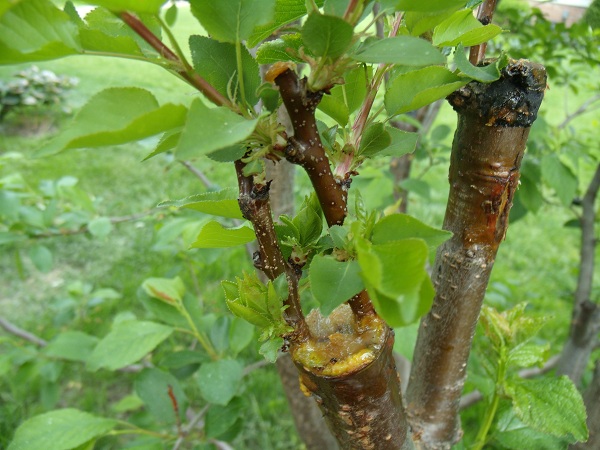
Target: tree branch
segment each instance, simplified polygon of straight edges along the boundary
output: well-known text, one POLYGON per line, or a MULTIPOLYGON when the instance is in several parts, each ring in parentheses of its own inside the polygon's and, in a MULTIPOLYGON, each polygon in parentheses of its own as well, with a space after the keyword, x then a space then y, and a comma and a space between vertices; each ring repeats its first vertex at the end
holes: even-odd
POLYGON ((407 403, 413 429, 422 433, 421 438, 424 448, 448 448, 460 438, 460 427, 458 416, 460 398, 464 384, 469 353, 481 306, 498 248, 507 231, 509 213, 518 183, 520 165, 531 124, 535 120, 546 86, 546 75, 543 67, 526 61, 511 61, 503 71, 500 80, 490 84, 472 82, 452 94, 448 99, 458 114, 458 124, 452 148, 449 174, 450 190, 443 228, 453 232, 453 237, 440 246, 437 253, 432 276, 436 292, 431 310, 421 321, 407 393, 407 403), (518 104, 512 101, 519 97, 518 104))
POLYGON ((566 116, 564 120, 556 127, 560 130, 564 129, 571 121, 580 116, 592 110, 590 107, 596 102, 600 101, 600 93, 587 100, 574 112, 566 116))
POLYGON ((179 162, 195 176, 202 182, 207 189, 211 189, 215 187, 215 186, 211 181, 202 171, 198 169, 194 166, 188 161, 179 160, 179 162))
POLYGON ((40 347, 44 347, 49 343, 41 338, 13 324, 4 318, 0 317, 0 325, 3 329, 9 333, 22 339, 32 343, 40 347))
POLYGON ((591 300, 595 262, 596 241, 595 236, 595 203, 600 187, 600 163, 595 172, 587 188, 582 201, 582 213, 580 218, 581 228, 581 242, 579 272, 576 291, 574 297, 574 306, 569 338, 561 354, 561 359, 557 373, 567 375, 572 379, 575 384, 579 384, 582 376, 588 364, 589 358, 597 339, 597 335, 600 328, 600 307, 591 300))
POLYGON ((244 176, 243 171, 245 164, 240 160, 236 160, 235 165, 239 190, 238 202, 243 216, 253 224, 258 244, 258 250, 253 256, 255 267, 261 270, 270 280, 274 280, 279 276, 285 273, 288 284, 289 294, 284 303, 288 307, 284 312, 284 317, 287 323, 294 328, 294 335, 291 339, 304 340, 310 335, 301 308, 298 287, 298 279, 294 269, 285 260, 279 246, 274 226, 269 199, 269 188, 270 182, 262 185, 255 184, 252 176, 244 176))
MULTIPOLYGON (((478 10, 477 19, 484 25, 490 24, 492 20, 497 4, 497 0, 484 0, 484 2, 480 5, 478 10)), ((471 47, 470 50, 469 60, 473 65, 477 65, 484 60, 487 47, 487 42, 471 47)))
POLYGON ((346 181, 334 178, 317 129, 315 114, 316 108, 322 97, 323 92, 311 92, 307 87, 306 78, 300 80, 294 71, 287 69, 275 77, 274 82, 279 88, 281 97, 285 105, 291 120, 294 131, 294 136, 289 138, 285 154, 287 160, 304 168, 308 175, 314 188, 329 226, 342 224, 347 213, 347 197, 348 185, 346 181))
POLYGON ((198 90, 213 103, 219 106, 225 106, 237 112, 237 107, 226 98, 207 81, 199 75, 190 70, 186 69, 187 65, 150 30, 146 26, 138 17, 128 12, 122 12, 118 15, 126 24, 159 53, 164 58, 176 64, 172 70, 187 82, 198 90))

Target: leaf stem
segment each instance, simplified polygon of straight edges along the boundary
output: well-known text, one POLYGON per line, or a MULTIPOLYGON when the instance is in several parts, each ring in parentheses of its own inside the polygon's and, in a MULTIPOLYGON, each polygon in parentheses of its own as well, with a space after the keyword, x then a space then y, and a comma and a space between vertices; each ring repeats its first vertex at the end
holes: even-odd
POLYGON ((197 327, 189 313, 183 304, 178 302, 176 306, 181 315, 186 319, 186 321, 192 330, 194 336, 211 357, 211 359, 216 360, 218 359, 218 355, 208 339, 204 334, 199 331, 197 327))
POLYGON ((238 39, 235 44, 236 56, 237 70, 237 74, 240 98, 245 111, 248 107, 246 99, 245 87, 243 69, 241 47, 241 43, 238 39))

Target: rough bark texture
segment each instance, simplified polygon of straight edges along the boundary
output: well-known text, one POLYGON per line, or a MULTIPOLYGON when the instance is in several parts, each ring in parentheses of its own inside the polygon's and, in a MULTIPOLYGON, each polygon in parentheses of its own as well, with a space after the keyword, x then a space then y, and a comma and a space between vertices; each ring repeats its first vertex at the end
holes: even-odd
POLYGON ((595 234, 595 222, 596 216, 595 203, 600 186, 600 166, 599 164, 582 200, 581 231, 580 266, 574 302, 573 317, 568 340, 563 349, 556 374, 569 376, 574 383, 578 385, 588 364, 590 355, 597 341, 597 336, 600 329, 600 309, 599 305, 591 301, 591 296, 595 266, 595 252, 597 244, 595 234))
POLYGON ((387 329, 384 338, 384 344, 375 360, 365 366, 339 376, 324 376, 296 362, 304 388, 314 396, 321 409, 330 428, 342 449, 363 450, 397 450, 414 448, 409 434, 406 418, 403 411, 399 381, 392 352, 394 339, 392 330, 387 329))
POLYGON ((597 361, 592 382, 586 391, 584 398, 588 417, 587 418, 587 424, 589 431, 589 437, 587 442, 575 444, 569 447, 570 450, 595 450, 600 449, 600 361, 597 361))
POLYGON ((536 117, 546 86, 546 77, 544 67, 524 61, 512 61, 503 71, 501 79, 489 85, 473 82, 449 96, 450 103, 458 113, 458 124, 453 144, 449 177, 450 191, 443 228, 454 233, 453 237, 439 248, 432 275, 436 293, 431 311, 421 321, 407 393, 407 404, 410 421, 422 447, 430 449, 447 449, 462 437, 458 415, 460 398, 466 375, 466 368, 472 340, 486 288, 499 244, 505 237, 512 200, 519 181, 519 169, 530 127, 536 117))
MULTIPOLYGON (((338 448, 337 442, 329 430, 318 407, 312 399, 304 395, 299 388, 299 381, 298 372, 288 353, 279 357, 276 364, 285 394, 289 404, 297 431, 307 450, 334 450, 338 448)), ((289 216, 294 216, 294 197, 293 188, 294 184, 295 166, 283 160, 275 164, 267 163, 267 179, 272 180, 270 194, 271 209, 275 217, 285 214, 289 216)))

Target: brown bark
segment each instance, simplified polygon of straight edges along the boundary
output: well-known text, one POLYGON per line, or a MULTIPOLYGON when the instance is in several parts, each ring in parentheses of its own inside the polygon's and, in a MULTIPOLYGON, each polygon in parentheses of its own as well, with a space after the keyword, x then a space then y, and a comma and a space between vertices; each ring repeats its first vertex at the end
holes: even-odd
POLYGON ((351 450, 402 450, 414 448, 408 430, 408 425, 403 411, 399 381, 392 352, 394 339, 393 331, 386 327, 381 337, 382 345, 374 360, 365 365, 359 365, 337 376, 324 376, 318 372, 318 368, 308 367, 296 361, 303 389, 314 396, 341 448, 351 450))
POLYGON ((575 384, 579 385, 584 372, 587 367, 592 350, 597 341, 597 336, 600 329, 600 307, 595 303, 591 301, 591 296, 595 263, 596 240, 595 235, 595 221, 596 217, 595 202, 600 186, 600 165, 598 165, 594 175, 582 200, 581 233, 580 265, 574 305, 573 316, 568 340, 562 351, 557 371, 558 375, 567 375, 575 384))
POLYGON ((289 140, 289 144, 285 152, 287 160, 304 168, 310 179, 318 198, 329 226, 342 224, 347 213, 347 186, 343 180, 338 180, 334 178, 317 129, 315 112, 324 92, 313 92, 307 89, 306 78, 300 80, 296 73, 288 69, 275 77, 274 82, 279 88, 281 97, 285 105, 291 120, 294 134, 289 140))
POLYGON ((472 82, 449 97, 450 102, 458 114, 458 124, 453 144, 449 177, 450 191, 443 228, 454 233, 453 237, 439 248, 432 275, 436 293, 431 311, 421 321, 407 393, 407 405, 410 421, 424 448, 447 449, 462 437, 458 415, 460 398, 465 380, 467 362, 480 309, 499 244, 505 237, 512 200, 519 181, 519 169, 530 127, 536 116, 547 83, 544 67, 525 61, 512 61, 503 71, 501 79, 488 85, 472 82))

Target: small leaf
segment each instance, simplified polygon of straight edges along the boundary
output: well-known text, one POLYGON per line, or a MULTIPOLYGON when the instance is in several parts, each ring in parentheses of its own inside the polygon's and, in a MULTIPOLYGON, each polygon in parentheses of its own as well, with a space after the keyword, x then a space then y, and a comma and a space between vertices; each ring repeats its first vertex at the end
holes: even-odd
POLYGON ((101 217, 92 220, 88 224, 88 229, 90 233, 95 237, 99 238, 107 236, 113 230, 113 225, 110 219, 106 217, 101 217))
POLYGON ((216 221, 210 221, 202 228, 191 248, 221 248, 241 245, 254 241, 256 237, 252 229, 244 225, 233 228, 226 228, 216 221))
POLYGON ((557 154, 550 154, 543 157, 541 163, 542 176, 547 184, 552 187, 563 205, 568 206, 572 203, 573 199, 577 193, 578 183, 577 177, 573 173, 560 159, 557 154))
POLYGON ((339 124, 344 128, 348 123, 350 113, 347 106, 339 99, 332 95, 325 95, 322 99, 317 108, 332 118, 339 124))
POLYGON ((195 195, 179 200, 162 202, 157 206, 162 207, 173 206, 181 208, 186 208, 217 216, 239 219, 243 218, 238 202, 238 191, 234 188, 227 188, 222 190, 209 192, 195 195))
POLYGON ((207 438, 216 438, 222 435, 234 425, 237 419, 241 417, 243 412, 247 406, 243 400, 239 397, 237 397, 224 406, 218 405, 214 405, 210 407, 206 414, 205 423, 205 433, 207 438))
MULTIPOLYGON (((273 19, 266 24, 256 26, 252 34, 249 38, 247 44, 249 48, 254 47, 273 34, 276 30, 285 25, 295 21, 305 16, 307 12, 305 0, 276 0, 273 19)), ((315 2, 319 7, 323 5, 323 0, 316 0, 315 2)))
POLYGON ((35 266, 40 272, 48 272, 52 269, 53 263, 53 257, 52 253, 46 246, 40 245, 35 245, 29 249, 28 255, 35 266))
POLYGON ((588 438, 588 432, 586 424, 586 410, 580 394, 570 379, 565 376, 558 378, 549 378, 525 380, 520 379, 515 380, 506 387, 507 394, 511 397, 516 415, 526 424, 535 429, 559 437, 568 437, 571 442, 584 441, 588 438))
POLYGON ((391 145, 392 139, 390 135, 381 122, 374 123, 365 130, 360 143, 359 154, 364 156, 371 157, 381 152, 391 145))
POLYGON ((272 20, 275 12, 275 0, 234 0, 220 1, 190 0, 191 9, 206 31, 213 37, 221 41, 233 43, 240 42, 249 38, 255 27, 266 24, 272 20))
POLYGON ((297 55, 299 50, 302 45, 302 36, 298 33, 291 34, 285 34, 278 39, 265 42, 257 49, 256 60, 258 64, 272 64, 279 61, 286 61, 303 62, 297 55))
POLYGON ((448 231, 434 228, 429 226, 415 218, 405 214, 393 214, 383 218, 374 225, 372 239, 373 244, 381 244, 411 238, 416 238, 423 239, 432 250, 441 244, 451 237, 452 233, 448 231))
MULTIPOLYGON (((240 93, 236 52, 235 44, 219 42, 204 36, 193 35, 188 39, 195 71, 227 98, 229 92, 236 93, 235 100, 240 102, 240 93)), ((252 56, 244 46, 241 50, 241 59, 245 98, 250 105, 256 104, 258 100, 256 92, 261 82, 258 62, 252 56)))
POLYGON ((191 105, 183 131, 176 150, 176 158, 184 160, 195 158, 211 152, 229 147, 249 137, 258 123, 258 119, 249 120, 242 117, 227 108, 219 107, 211 109, 204 105, 200 99, 195 99, 191 105))
POLYGON ((75 448, 110 432, 117 424, 116 420, 99 417, 74 409, 68 408, 53 411, 30 418, 20 425, 16 431, 14 437, 7 450, 30 450, 35 449, 58 450, 67 450, 75 448))
POLYGON ((475 45, 486 42, 501 33, 502 29, 498 26, 494 24, 483 25, 474 17, 472 9, 465 9, 456 12, 437 26, 434 30, 432 41, 434 45, 439 47, 448 46, 454 46, 460 44, 466 47, 475 45))
POLYGON ((386 129, 392 139, 390 145, 376 154, 378 156, 386 156, 399 157, 406 154, 411 153, 415 150, 419 137, 418 133, 409 132, 398 129, 394 127, 387 127, 386 129))
POLYGON ((283 347, 284 343, 283 338, 279 337, 275 337, 268 340, 261 345, 259 349, 259 353, 269 362, 272 363, 276 362, 279 355, 279 350, 283 347))
POLYGON ((165 20, 166 24, 170 27, 174 26, 176 22, 178 14, 178 7, 176 3, 174 3, 166 10, 165 15, 165 20))
POLYGON ((455 53, 454 62, 461 73, 475 80, 486 83, 500 79, 500 71, 506 64, 508 60, 505 54, 495 62, 481 67, 472 65, 467 58, 465 49, 461 44, 456 48, 455 53))
POLYGON ((446 58, 432 45, 427 41, 420 38, 409 36, 399 36, 377 40, 370 44, 361 47, 357 53, 351 57, 358 61, 369 63, 379 63, 396 64, 406 66, 423 66, 443 64, 446 62, 446 58))
POLYGON ((324 256, 318 255, 314 257, 310 266, 309 277, 312 293, 315 298, 320 304, 321 313, 325 316, 329 315, 334 309, 364 289, 364 285, 359 275, 360 267, 357 261, 350 261, 340 262, 329 256, 324 256))
POLYGON ((145 292, 149 296, 170 304, 176 304, 181 303, 186 290, 184 283, 178 276, 172 279, 164 278, 148 278, 142 283, 142 287, 145 292))
POLYGON ((115 370, 124 367, 137 361, 153 350, 173 332, 173 328, 153 322, 130 320, 114 324, 111 331, 98 344, 88 359, 88 369, 94 371, 100 368, 105 368, 109 370, 115 370))
POLYGON ((353 29, 351 25, 343 19, 335 16, 322 15, 317 13, 312 13, 307 19, 302 29, 302 39, 308 49, 316 56, 334 58, 341 56, 351 44, 353 36, 353 29))
POLYGON ((200 369, 197 375, 197 380, 201 395, 207 402, 219 405, 227 405, 238 391, 243 374, 243 369, 240 363, 235 360, 220 360, 203 364, 200 369))
POLYGON ((229 330, 228 342, 230 350, 236 355, 249 345, 252 341, 254 336, 254 327, 248 322, 237 317, 232 320, 229 330))
POLYGON ((184 414, 186 409, 186 396, 177 379, 169 373, 155 368, 146 368, 136 377, 135 386, 135 392, 144 403, 149 412, 152 414, 157 421, 167 424, 174 424, 177 420, 172 401, 169 394, 171 388, 177 403, 180 415, 184 414))
POLYGON ((50 357, 65 359, 67 360, 85 362, 98 342, 98 338, 79 331, 65 331, 60 334, 51 341, 48 344, 43 350, 44 354, 50 357))
POLYGON ((385 105, 387 110, 390 115, 395 115, 417 109, 445 97, 460 87, 465 85, 469 81, 456 75, 444 67, 436 66, 432 66, 405 73, 398 76, 391 82, 390 86, 385 95, 385 105))
POLYGON ((536 365, 540 365, 547 359, 549 350, 549 345, 544 346, 532 344, 521 344, 510 350, 508 357, 508 364, 512 366, 521 367, 530 367, 536 365))

